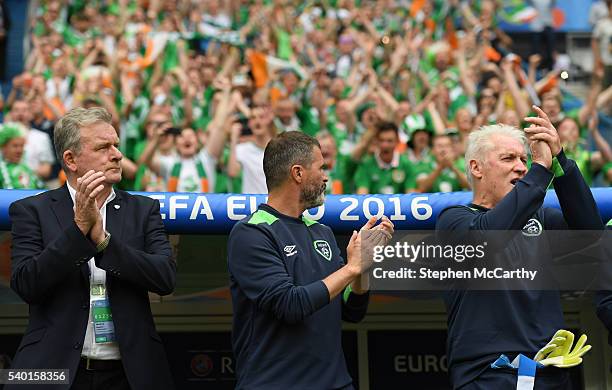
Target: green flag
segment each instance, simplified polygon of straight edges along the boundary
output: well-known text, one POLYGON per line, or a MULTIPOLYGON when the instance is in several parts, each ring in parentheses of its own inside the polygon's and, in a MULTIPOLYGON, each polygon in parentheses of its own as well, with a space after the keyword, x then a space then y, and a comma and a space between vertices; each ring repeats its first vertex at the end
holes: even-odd
POLYGON ((287 32, 282 29, 278 28, 276 29, 277 45, 277 56, 284 60, 288 60, 292 57, 293 53, 291 45, 291 36, 287 32))

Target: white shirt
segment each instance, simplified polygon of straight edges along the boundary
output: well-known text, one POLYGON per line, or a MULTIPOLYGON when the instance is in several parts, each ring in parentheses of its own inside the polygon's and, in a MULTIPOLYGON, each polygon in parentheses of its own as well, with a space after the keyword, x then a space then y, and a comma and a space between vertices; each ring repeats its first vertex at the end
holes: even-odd
POLYGON ((292 131, 301 131, 301 124, 299 119, 294 115, 291 119, 290 123, 286 125, 277 117, 274 118, 273 122, 279 132, 292 131))
POLYGON ((536 10, 538 14, 535 19, 531 23, 531 27, 532 31, 538 32, 543 31, 545 27, 553 27, 553 21, 552 10, 554 6, 553 0, 532 0, 532 5, 536 10))
POLYGON ((389 163, 384 162, 381 158, 379 153, 378 152, 374 154, 375 161, 376 161, 379 168, 382 169, 389 169, 396 168, 399 166, 400 158, 400 153, 396 151, 394 151, 392 159, 389 163))
POLYGON ((336 73, 339 77, 346 78, 348 77, 352 66, 352 58, 348 55, 343 55, 338 58, 338 59, 336 63, 336 73))
MULTIPOLYGON (((91 303, 94 299, 90 290, 90 299, 89 318, 82 350, 81 355, 92 359, 105 360, 117 360, 121 359, 118 342, 100 343, 94 343, 94 337, 92 307, 91 303)), ((97 267, 93 258, 91 258, 88 263, 90 271, 90 287, 93 282, 105 284, 106 276, 106 271, 97 267)), ((106 205, 113 200, 116 195, 112 188, 111 192, 100 209, 103 223, 103 228, 106 229, 106 205)), ((76 190, 72 188, 68 182, 67 186, 74 206, 75 202, 76 190)), ((112 306, 111 311, 112 314, 112 306)))
POLYGON ((181 162, 182 165, 178 182, 177 192, 202 192, 201 184, 196 165, 197 159, 199 159, 203 165, 208 183, 209 192, 214 192, 216 173, 216 160, 209 154, 204 147, 194 157, 185 159, 178 156, 171 158, 167 158, 159 159, 160 171, 161 175, 167 182, 171 176, 173 167, 177 162, 181 162))
POLYGON ((589 14, 589 22, 593 28, 597 23, 600 20, 607 17, 609 12, 605 1, 599 1, 592 4, 589 14))
POLYGON ((602 61, 604 65, 608 66, 612 65, 612 17, 608 17, 599 21, 598 21, 593 32, 593 37, 598 40, 600 48, 600 53, 602 61))
POLYGON ((264 152, 265 148, 261 148, 252 142, 246 142, 236 145, 236 157, 242 168, 242 193, 249 194, 266 194, 268 193, 263 166, 264 152))
POLYGON ((70 86, 70 79, 67 77, 58 82, 60 83, 56 82, 54 78, 52 78, 46 81, 46 90, 45 94, 48 99, 52 99, 56 97, 60 99, 63 103, 66 108, 71 108, 72 98, 70 86))
POLYGON ((207 13, 202 16, 202 22, 207 24, 211 24, 217 27, 224 29, 231 29, 231 18, 224 13, 220 12, 213 16, 207 13))
POLYGON ((22 160, 32 171, 36 172, 41 163, 53 163, 55 160, 51 140, 48 134, 33 128, 28 131, 26 142, 24 149, 24 155, 22 160))

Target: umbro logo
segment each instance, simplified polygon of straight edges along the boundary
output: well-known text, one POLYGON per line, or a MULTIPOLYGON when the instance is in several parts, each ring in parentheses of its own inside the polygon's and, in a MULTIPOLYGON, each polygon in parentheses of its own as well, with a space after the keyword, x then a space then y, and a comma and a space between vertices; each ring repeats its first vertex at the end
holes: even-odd
POLYGON ((297 250, 295 250, 296 246, 297 245, 288 245, 284 247, 284 252, 285 252, 287 257, 293 256, 293 255, 297 254, 297 250))

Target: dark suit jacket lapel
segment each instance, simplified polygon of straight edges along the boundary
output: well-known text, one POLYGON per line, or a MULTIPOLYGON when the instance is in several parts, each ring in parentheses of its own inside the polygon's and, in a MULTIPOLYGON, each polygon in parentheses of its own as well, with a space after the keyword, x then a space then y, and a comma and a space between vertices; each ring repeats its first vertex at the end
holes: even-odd
MULTIPOLYGON (((57 190, 53 190, 52 196, 53 202, 51 206, 55 214, 62 231, 68 228, 73 223, 74 217, 74 205, 67 186, 66 184, 57 190)), ((81 275, 85 281, 89 284, 89 267, 87 263, 84 263, 80 268, 81 275)))
POLYGON ((124 220, 123 216, 126 215, 126 206, 120 191, 114 190, 116 195, 114 199, 106 205, 106 229, 115 239, 119 239, 122 235, 123 225, 124 220))
POLYGON ((74 218, 74 206, 71 198, 69 193, 67 185, 65 185, 57 190, 53 190, 52 195, 53 202, 51 206, 55 214, 59 224, 63 230, 69 227, 72 222, 74 218))

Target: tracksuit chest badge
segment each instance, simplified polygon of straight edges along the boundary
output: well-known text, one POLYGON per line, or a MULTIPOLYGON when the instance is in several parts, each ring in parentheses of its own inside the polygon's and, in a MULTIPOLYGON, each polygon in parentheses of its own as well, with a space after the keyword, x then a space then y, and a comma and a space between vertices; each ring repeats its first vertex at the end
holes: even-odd
POLYGON ((522 229, 522 234, 529 237, 533 237, 541 235, 543 229, 541 224, 537 219, 533 218, 532 217, 522 229))
POLYGON ((317 240, 313 242, 313 243, 315 250, 324 258, 328 261, 331 261, 332 255, 331 247, 330 246, 328 242, 324 240, 317 240))

